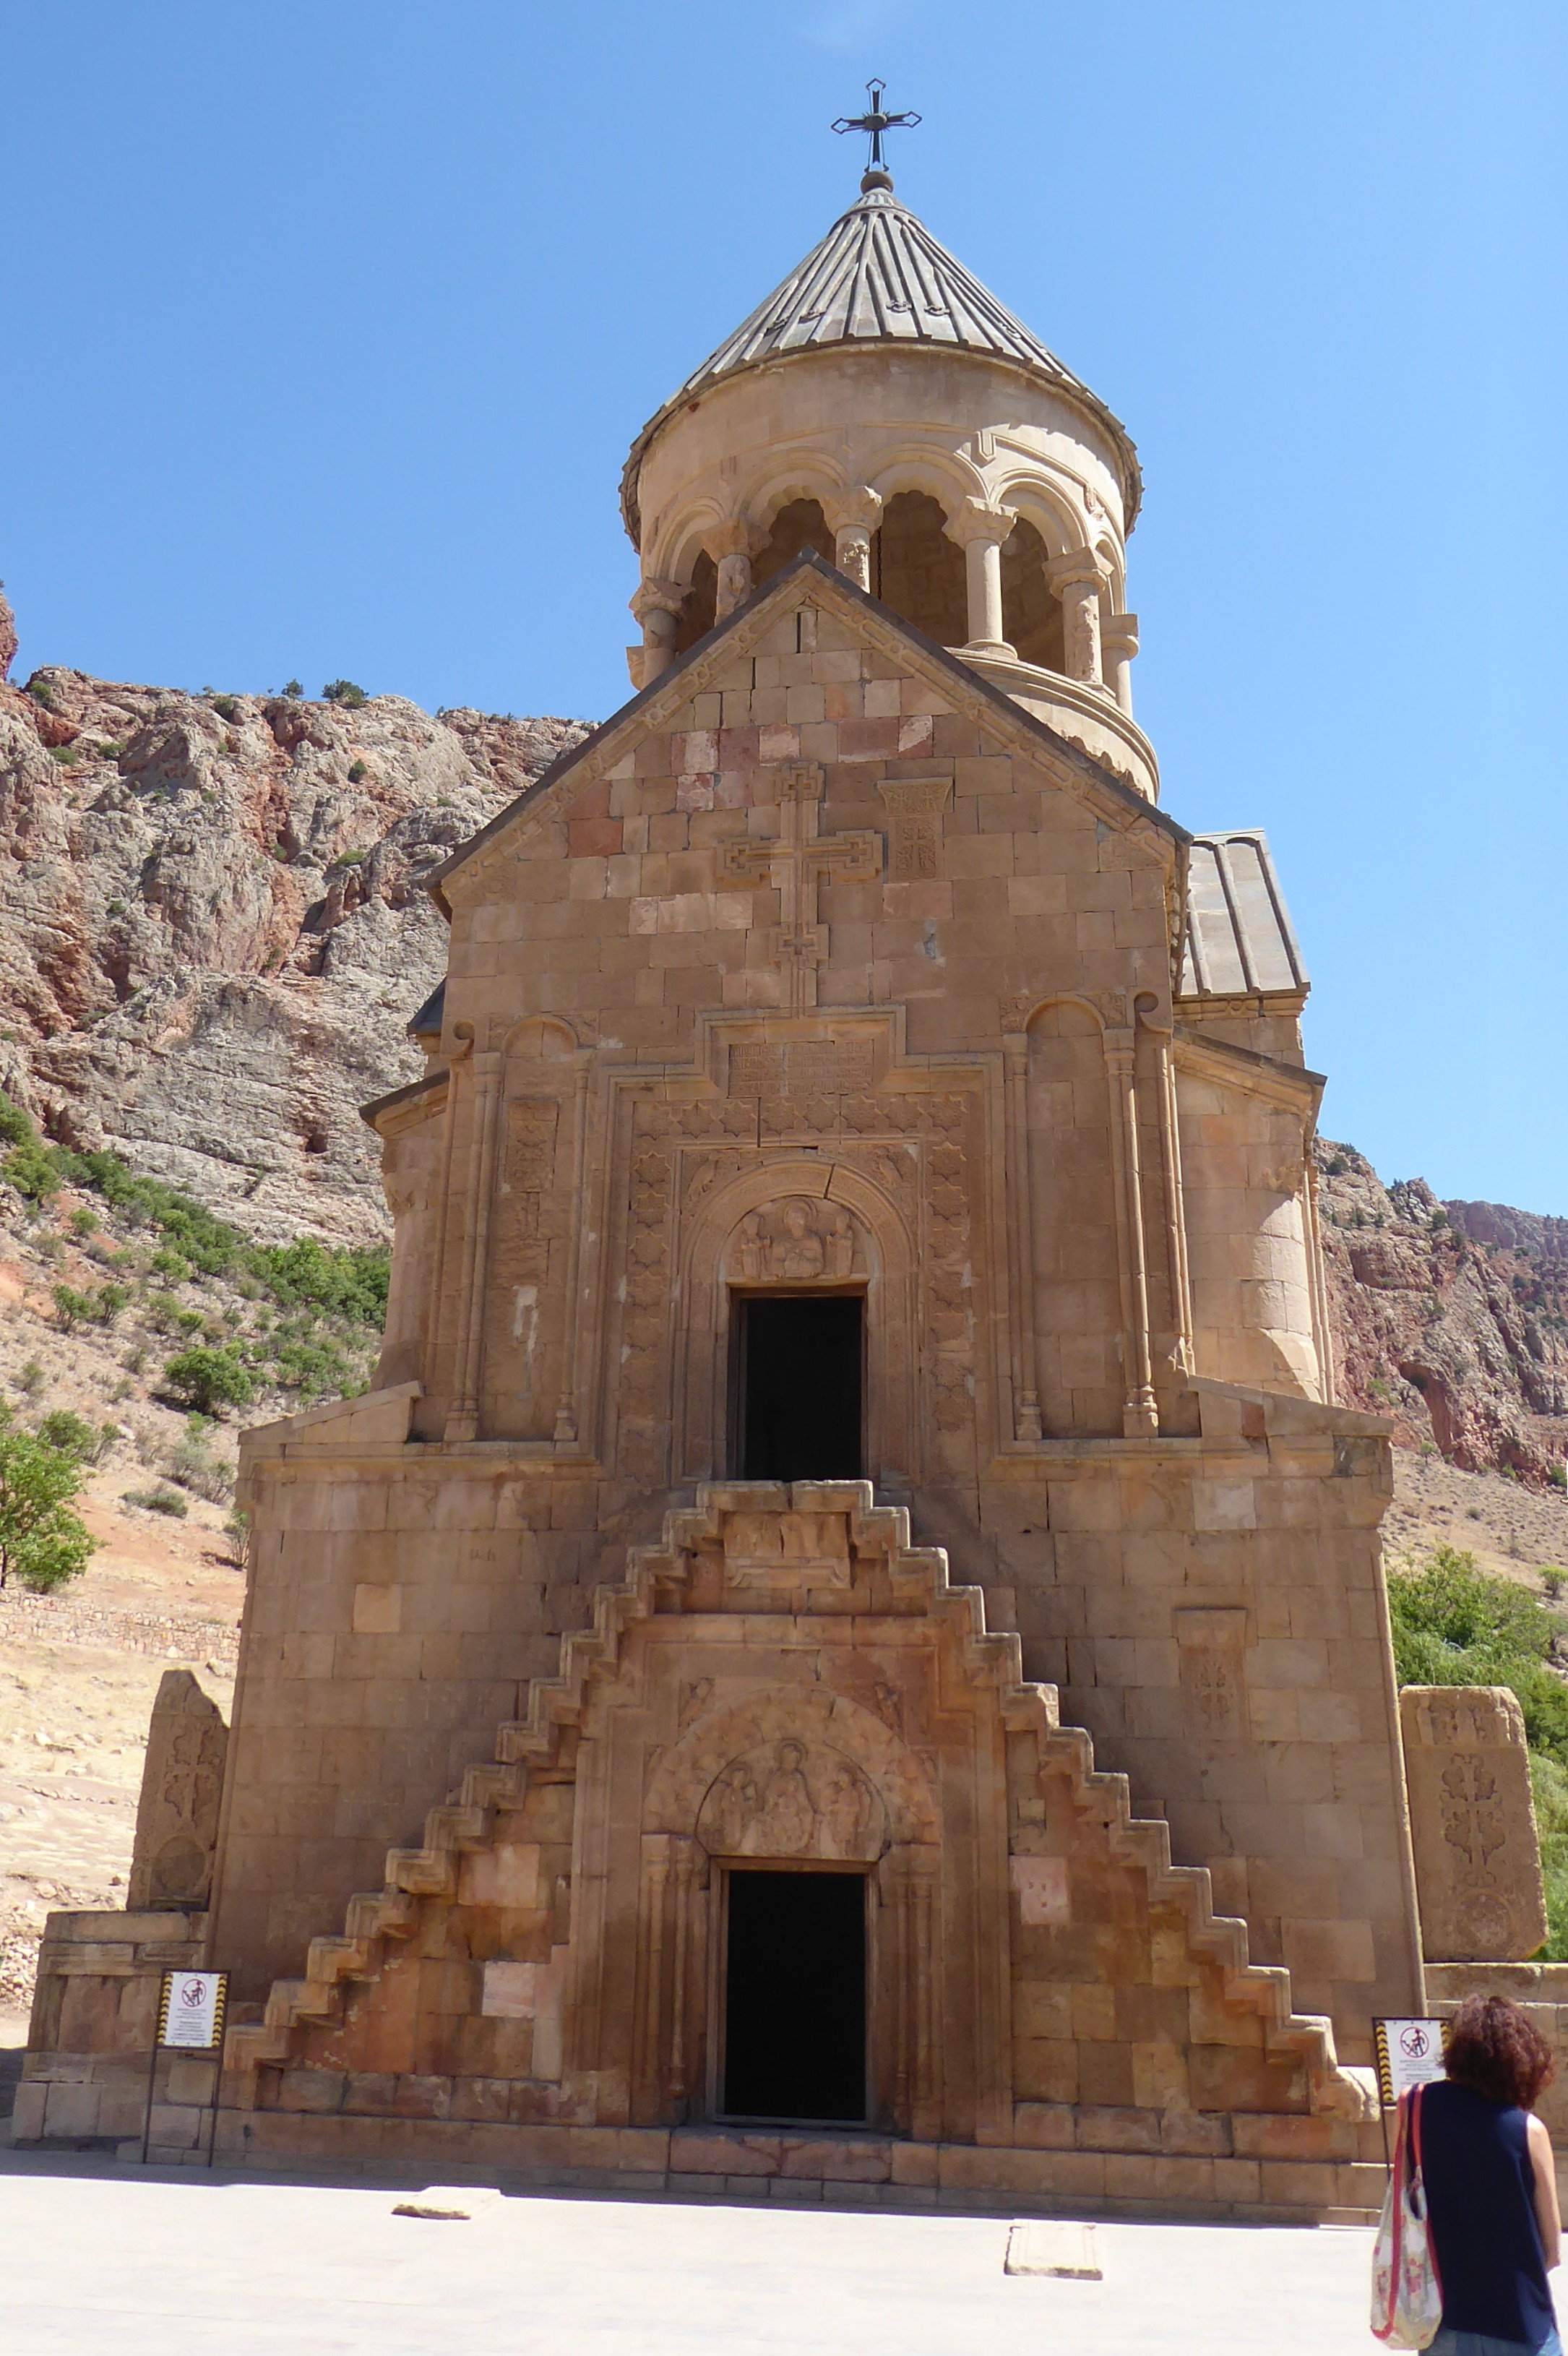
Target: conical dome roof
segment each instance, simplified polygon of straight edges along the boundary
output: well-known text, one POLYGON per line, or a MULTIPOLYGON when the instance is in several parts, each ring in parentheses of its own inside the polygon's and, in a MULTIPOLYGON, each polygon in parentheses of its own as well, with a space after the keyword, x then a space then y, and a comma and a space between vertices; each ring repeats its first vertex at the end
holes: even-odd
POLYGON ((970 351, 1044 380, 1087 412, 1109 436, 1121 461, 1130 530, 1142 486, 1135 446, 1116 417, 895 198, 890 187, 878 186, 862 195, 785 279, 687 380, 642 431, 630 453, 623 478, 622 510, 634 543, 641 540, 636 487, 644 451, 667 418, 713 382, 779 359, 842 346, 918 345, 970 351))

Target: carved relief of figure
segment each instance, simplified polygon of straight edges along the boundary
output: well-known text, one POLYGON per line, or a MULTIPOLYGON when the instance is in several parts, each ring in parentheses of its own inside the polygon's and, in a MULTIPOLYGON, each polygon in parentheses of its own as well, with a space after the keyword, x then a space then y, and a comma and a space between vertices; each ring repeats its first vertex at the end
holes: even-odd
POLYGON ((843 1762, 835 1762, 828 1770, 823 1794, 823 1823, 828 1854, 848 1858, 859 1855, 869 1823, 871 1796, 864 1782, 843 1762))
POLYGON ((877 1791, 849 1757, 789 1737, 731 1760, 714 1778, 698 1813, 698 1835, 711 1854, 761 1858, 815 1857, 831 1860, 870 1859, 880 1854, 887 1833, 887 1811, 877 1791))
POLYGON ((753 1825, 758 1806, 757 1787, 748 1765, 742 1761, 735 1761, 720 1772, 709 1798, 708 1826, 710 1843, 720 1854, 741 1854, 753 1825))
POLYGON ((825 1246, 811 1219, 809 1205, 796 1198, 784 1205, 783 1215, 784 1232, 775 1244, 773 1252, 776 1272, 787 1280, 810 1280, 823 1275, 826 1262, 825 1246))
POLYGON ((794 1196, 765 1210, 749 1214, 741 1221, 733 1248, 734 1271, 744 1281, 806 1282, 844 1280, 853 1273, 856 1257, 856 1229, 848 1214, 841 1205, 794 1196))
POLYGON ((793 1856, 813 1848, 818 1821, 803 1770, 805 1751, 801 1744, 786 1740, 779 1745, 776 1766, 763 1787, 762 1815, 757 1826, 759 1853, 793 1856))

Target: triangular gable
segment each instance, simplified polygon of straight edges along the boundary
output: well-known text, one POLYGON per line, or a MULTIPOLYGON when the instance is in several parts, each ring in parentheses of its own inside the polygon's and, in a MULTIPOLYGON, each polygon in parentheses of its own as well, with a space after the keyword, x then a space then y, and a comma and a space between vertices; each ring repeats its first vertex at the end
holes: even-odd
POLYGON ((1029 759, 1046 758, 1058 786, 1076 795, 1099 820, 1124 833, 1161 835, 1182 857, 1193 838, 1182 827, 955 655, 859 587, 812 551, 807 550, 618 711, 548 768, 517 798, 434 871, 425 884, 448 916, 445 883, 529 818, 549 809, 569 787, 573 797, 616 765, 638 740, 670 725, 682 705, 707 689, 712 676, 752 650, 783 614, 810 603, 863 629, 872 646, 939 686, 955 706, 1002 738, 1006 748, 1029 759))

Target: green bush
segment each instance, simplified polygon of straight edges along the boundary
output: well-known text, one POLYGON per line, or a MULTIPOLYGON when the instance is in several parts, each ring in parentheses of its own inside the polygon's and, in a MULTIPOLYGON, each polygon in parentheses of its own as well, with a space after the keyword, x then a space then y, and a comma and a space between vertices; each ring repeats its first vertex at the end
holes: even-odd
POLYGON ((188 1515, 188 1501, 174 1489, 162 1487, 150 1491, 127 1491, 123 1493, 123 1502, 131 1505, 173 1517, 184 1518, 188 1515))
POLYGON ((92 1315, 92 1301, 89 1294, 61 1283, 51 1288, 57 1323, 64 1333, 71 1333, 79 1323, 91 1322, 92 1315))
POLYGON ((251 1402, 255 1387, 243 1365, 230 1352, 198 1344, 168 1361, 164 1370, 165 1384, 178 1398, 204 1414, 213 1414, 225 1406, 241 1407, 251 1402))
POLYGON ((347 772, 347 782, 357 784, 364 781, 368 776, 368 766, 362 759, 357 759, 349 765, 347 772))
POLYGON ((80 1462, 86 1462, 97 1453, 100 1436, 95 1428, 80 1417, 69 1410, 59 1409, 44 1417, 37 1426, 37 1436, 48 1445, 72 1456, 80 1462))
POLYGON ((213 710, 226 721, 231 723, 240 716, 240 703, 234 696, 225 694, 215 696, 212 700, 213 710))
POLYGON ((346 679, 338 679, 326 683, 322 691, 324 700, 344 707, 356 708, 363 706, 368 701, 365 691, 355 683, 346 679))
POLYGON ((47 1591, 80 1574, 97 1544, 71 1508, 84 1475, 78 1457, 14 1426, 8 1413, 0 1413, 0 1590, 14 1580, 35 1591, 47 1591))

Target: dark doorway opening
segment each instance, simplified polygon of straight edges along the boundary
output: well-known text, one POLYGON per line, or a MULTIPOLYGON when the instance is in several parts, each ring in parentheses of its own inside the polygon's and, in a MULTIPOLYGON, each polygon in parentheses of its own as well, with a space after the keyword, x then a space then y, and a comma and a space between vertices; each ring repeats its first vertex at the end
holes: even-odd
POLYGON ((783 2121, 864 2124, 866 2116, 866 1880, 860 1873, 731 1870, 727 1877, 724 2079, 720 2108, 727 2116, 783 2121))
POLYGON ((857 1294, 738 1296, 736 1304, 737 1429, 739 1478, 778 1481, 861 1478, 863 1299, 857 1294))

